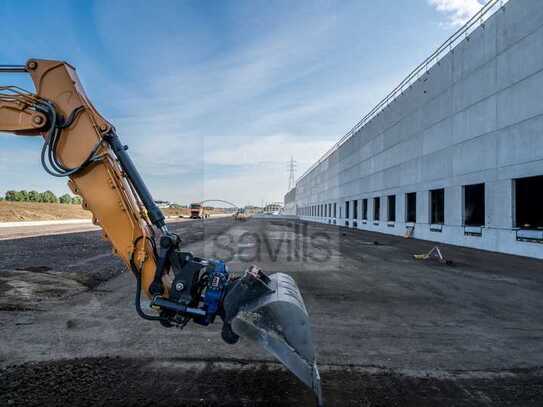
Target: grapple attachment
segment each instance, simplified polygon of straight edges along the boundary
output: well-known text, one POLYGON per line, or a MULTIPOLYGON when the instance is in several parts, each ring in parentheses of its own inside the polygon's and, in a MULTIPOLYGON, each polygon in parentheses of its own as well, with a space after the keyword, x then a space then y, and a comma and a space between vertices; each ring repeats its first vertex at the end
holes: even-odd
POLYGON ((225 324, 223 328, 223 338, 228 342, 234 342, 239 337, 244 337, 262 346, 280 361, 304 383, 314 391, 319 405, 322 405, 322 399, 320 377, 317 367, 308 314, 302 297, 295 281, 288 275, 281 273, 277 273, 267 276, 255 267, 251 267, 240 279, 236 280, 224 299, 225 319, 225 324))

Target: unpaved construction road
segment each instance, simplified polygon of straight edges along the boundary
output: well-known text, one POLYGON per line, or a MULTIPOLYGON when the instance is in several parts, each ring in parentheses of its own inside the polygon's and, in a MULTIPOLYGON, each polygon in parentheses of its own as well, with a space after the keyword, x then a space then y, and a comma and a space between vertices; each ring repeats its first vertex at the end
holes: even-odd
MULTIPOLYGON (((449 265, 414 260, 412 256, 430 250, 432 243, 282 220, 253 220, 235 223, 229 218, 209 221, 189 221, 171 225, 185 239, 188 249, 201 256, 225 258, 233 271, 242 271, 248 264, 257 263, 267 272, 285 271, 297 279, 311 317, 327 406, 474 406, 478 405, 543 406, 543 262, 441 245, 444 255, 453 262, 449 265)), ((97 231, 0 241, 0 405, 65 405, 258 406, 269 405, 298 406, 315 405, 310 392, 260 348, 243 341, 233 347, 220 341, 220 324, 207 328, 190 325, 183 330, 163 328, 154 323, 139 319, 133 309, 134 282, 97 231)))

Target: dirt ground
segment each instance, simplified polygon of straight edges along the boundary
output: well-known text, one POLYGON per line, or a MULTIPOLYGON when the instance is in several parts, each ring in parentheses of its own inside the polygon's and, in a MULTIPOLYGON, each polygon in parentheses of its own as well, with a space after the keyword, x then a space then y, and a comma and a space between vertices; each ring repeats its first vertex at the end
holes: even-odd
MULTIPOLYGON (((33 221, 53 220, 74 219, 91 219, 91 213, 85 210, 79 205, 48 203, 22 202, 0 201, 0 222, 33 221)), ((165 208, 162 210, 166 217, 190 217, 190 209, 186 208, 165 208)), ((213 214, 222 213, 221 210, 214 209, 207 212, 213 214)))
POLYGON ((23 202, 0 201, 0 222, 30 221, 51 220, 74 219, 91 219, 90 212, 83 209, 80 205, 47 203, 23 202))
MULTIPOLYGON (((310 314, 323 384, 324 398, 327 406, 543 406, 543 297, 543 265, 541 261, 442 245, 443 254, 452 261, 450 265, 414 260, 411 255, 429 250, 435 244, 372 233, 290 221, 258 220, 235 222, 228 218, 209 221, 186 221, 172 226, 185 240, 188 249, 199 255, 226 259, 232 271, 239 271, 256 262, 268 273, 279 271, 291 274, 298 282, 310 314)), ((233 347, 220 341, 219 324, 211 327, 187 326, 185 330, 165 329, 137 318, 132 306, 134 283, 97 232, 80 233, 0 241, 0 335, 0 405, 125 405, 310 406, 315 404, 309 390, 259 347, 243 341, 233 347), (38 276, 48 280, 49 286, 32 280, 38 276)))
MULTIPOLYGON (((76 405, 81 406, 263 406, 313 406, 314 402, 311 392, 277 364, 269 363, 177 360, 164 362, 155 360, 111 358, 107 357, 96 359, 83 359, 42 363, 32 363, 4 369, 0 378, 3 405, 46 406, 76 405)), ((333 406, 373 407, 384 406, 411 407, 440 406, 541 406, 541 372, 525 371, 493 378, 470 378, 438 379, 430 377, 412 377, 388 371, 365 371, 350 367, 336 368, 326 366, 322 369, 323 391, 327 398, 326 405, 333 406)))
POLYGON ((190 217, 190 209, 188 208, 165 208, 162 211, 166 217, 190 217))

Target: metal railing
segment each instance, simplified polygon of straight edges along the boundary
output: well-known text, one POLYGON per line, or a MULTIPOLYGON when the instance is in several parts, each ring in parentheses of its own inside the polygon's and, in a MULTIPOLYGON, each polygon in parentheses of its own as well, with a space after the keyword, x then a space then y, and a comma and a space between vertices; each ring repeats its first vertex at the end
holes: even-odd
POLYGON ((348 132, 337 142, 316 162, 298 178, 297 183, 311 172, 337 150, 359 130, 382 111, 408 88, 461 42, 466 38, 485 22, 487 18, 499 9, 503 7, 509 0, 490 0, 472 17, 459 29, 452 35, 425 60, 419 65, 397 86, 388 94, 348 132))

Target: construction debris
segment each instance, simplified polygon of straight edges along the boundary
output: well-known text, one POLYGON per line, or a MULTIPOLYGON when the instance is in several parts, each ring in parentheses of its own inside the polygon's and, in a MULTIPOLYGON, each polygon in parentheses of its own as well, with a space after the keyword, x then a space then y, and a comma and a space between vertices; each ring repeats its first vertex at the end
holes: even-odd
POLYGON ((414 259, 418 260, 437 259, 440 263, 444 264, 448 264, 451 265, 453 261, 449 260, 446 260, 443 255, 439 247, 435 245, 428 253, 424 254, 418 254, 413 255, 414 259))

